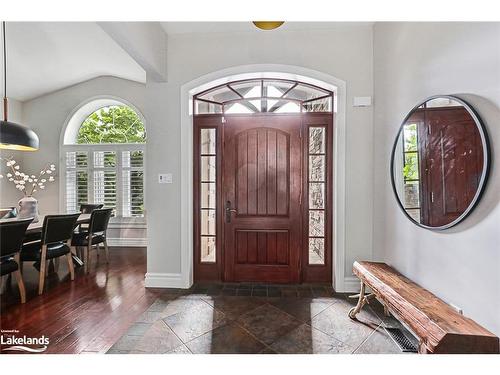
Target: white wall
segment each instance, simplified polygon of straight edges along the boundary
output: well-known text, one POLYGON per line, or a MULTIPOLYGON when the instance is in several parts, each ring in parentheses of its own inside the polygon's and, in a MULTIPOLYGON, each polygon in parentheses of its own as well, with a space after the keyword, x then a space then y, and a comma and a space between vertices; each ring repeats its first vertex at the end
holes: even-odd
POLYGON ((374 212, 374 257, 391 264, 404 274, 445 300, 463 308, 464 313, 495 333, 500 334, 500 171, 500 153, 494 150, 499 147, 500 135, 500 24, 466 23, 376 23, 374 29, 374 77, 375 97, 374 120, 375 201, 374 212), (406 113, 416 104, 427 97, 436 94, 455 94, 466 99, 476 108, 486 125, 493 148, 493 165, 486 192, 475 211, 461 224, 452 229, 441 232, 432 232, 413 225, 400 210, 391 189, 389 170, 390 153, 397 130, 406 113))
MULTIPOLYGON (((76 108, 93 97, 100 96, 109 96, 121 98, 132 104, 144 114, 145 85, 131 81, 113 77, 106 76, 97 78, 24 102, 22 108, 22 117, 25 125, 29 126, 38 134, 40 141, 40 149, 36 152, 23 154, 23 162, 25 166, 29 166, 30 171, 35 172, 49 162, 55 163, 57 168, 56 183, 48 184, 43 192, 38 192, 36 197, 39 201, 39 209, 42 214, 64 212, 64 207, 60 207, 59 196, 59 173, 63 160, 59 159, 59 149, 61 137, 61 133, 68 118, 76 108)), ((112 238, 127 237, 134 239, 146 238, 146 230, 125 228, 109 230, 108 237, 112 238)), ((131 242, 136 243, 141 241, 134 240, 131 242)))
MULTIPOLYGON (((2 208, 14 206, 17 206, 18 201, 23 197, 22 193, 16 189, 12 182, 8 182, 5 174, 11 170, 7 169, 3 160, 0 164, 0 170, 4 177, 4 179, 0 180, 0 207, 2 208)), ((23 103, 13 99, 8 99, 8 120, 19 124, 24 125, 22 115, 22 107, 23 103)), ((10 150, 0 150, 0 157, 5 158, 12 156, 19 164, 23 165, 23 159, 25 152, 10 150)), ((1 118, 3 121, 3 105, 1 105, 0 112, 1 118)))
POLYGON ((220 33, 175 35, 168 38, 168 83, 154 83, 148 77, 147 90, 146 113, 149 127, 147 150, 148 163, 147 172, 149 182, 147 186, 148 204, 148 273, 179 274, 181 269, 180 240, 180 151, 180 89, 183 84, 206 74, 230 67, 253 64, 280 64, 300 66, 329 74, 347 82, 347 103, 346 124, 347 130, 346 153, 346 260, 345 265, 346 275, 351 275, 352 263, 354 259, 371 257, 372 217, 372 108, 352 108, 352 96, 371 96, 373 91, 372 82, 372 24, 340 24, 331 30, 323 30, 251 33, 220 33), (173 173, 174 184, 158 185, 155 180, 157 173, 173 173))

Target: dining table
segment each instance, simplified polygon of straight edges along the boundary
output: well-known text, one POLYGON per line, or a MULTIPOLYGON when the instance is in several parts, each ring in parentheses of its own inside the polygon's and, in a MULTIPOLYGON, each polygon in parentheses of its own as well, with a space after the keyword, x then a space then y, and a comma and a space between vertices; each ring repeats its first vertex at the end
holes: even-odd
MULTIPOLYGON (((44 215, 40 215, 38 221, 33 223, 33 222, 29 225, 26 231, 26 235, 31 235, 43 232, 42 231, 44 219, 44 215)), ((84 224, 88 224, 90 221, 91 214, 83 213, 79 215, 79 216, 76 222, 77 225, 84 224)), ((83 262, 76 254, 72 252, 72 256, 75 266, 83 266, 83 262)), ((7 219, 1 219, 1 221, 7 221, 18 220, 18 218, 11 218, 7 219)))

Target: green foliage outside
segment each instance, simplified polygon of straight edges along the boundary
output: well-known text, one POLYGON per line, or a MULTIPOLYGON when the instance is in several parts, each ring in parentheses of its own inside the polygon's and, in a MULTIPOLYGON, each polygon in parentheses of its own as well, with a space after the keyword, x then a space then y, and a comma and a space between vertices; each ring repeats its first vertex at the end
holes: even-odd
POLYGON ((405 180, 419 180, 419 171, 418 150, 417 141, 418 143, 417 132, 417 124, 408 124, 404 126, 403 134, 404 136, 404 143, 405 157, 403 171, 403 175, 405 180))
POLYGON ((135 111, 128 107, 124 106, 111 106, 101 108, 90 115, 82 124, 78 134, 76 144, 111 143, 145 143, 146 139, 146 134, 144 125, 135 111))

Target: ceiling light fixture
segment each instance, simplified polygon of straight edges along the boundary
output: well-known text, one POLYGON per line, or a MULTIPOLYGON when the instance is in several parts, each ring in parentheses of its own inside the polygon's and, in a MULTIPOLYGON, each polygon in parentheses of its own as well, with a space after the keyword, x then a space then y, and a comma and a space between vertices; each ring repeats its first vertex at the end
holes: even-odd
POLYGON ((36 151, 39 147, 39 139, 36 133, 32 130, 26 127, 13 122, 8 121, 8 110, 7 87, 7 71, 6 44, 5 21, 2 22, 3 40, 3 57, 4 79, 4 87, 3 108, 4 114, 3 119, 0 123, 0 149, 4 149, 28 151, 36 151))
POLYGON ((253 24, 258 28, 264 30, 272 30, 277 28, 284 24, 284 21, 253 21, 253 24))

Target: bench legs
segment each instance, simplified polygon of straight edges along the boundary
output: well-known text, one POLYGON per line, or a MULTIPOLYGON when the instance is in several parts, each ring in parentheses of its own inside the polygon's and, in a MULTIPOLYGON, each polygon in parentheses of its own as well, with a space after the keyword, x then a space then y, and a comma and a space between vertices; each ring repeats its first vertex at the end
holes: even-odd
POLYGON ((356 306, 350 309, 348 313, 349 318, 354 319, 355 319, 357 314, 361 311, 362 307, 367 303, 369 303, 369 300, 375 296, 372 294, 365 295, 365 285, 362 280, 361 282, 360 293, 356 295, 350 296, 348 297, 351 298, 358 298, 358 302, 356 306))

